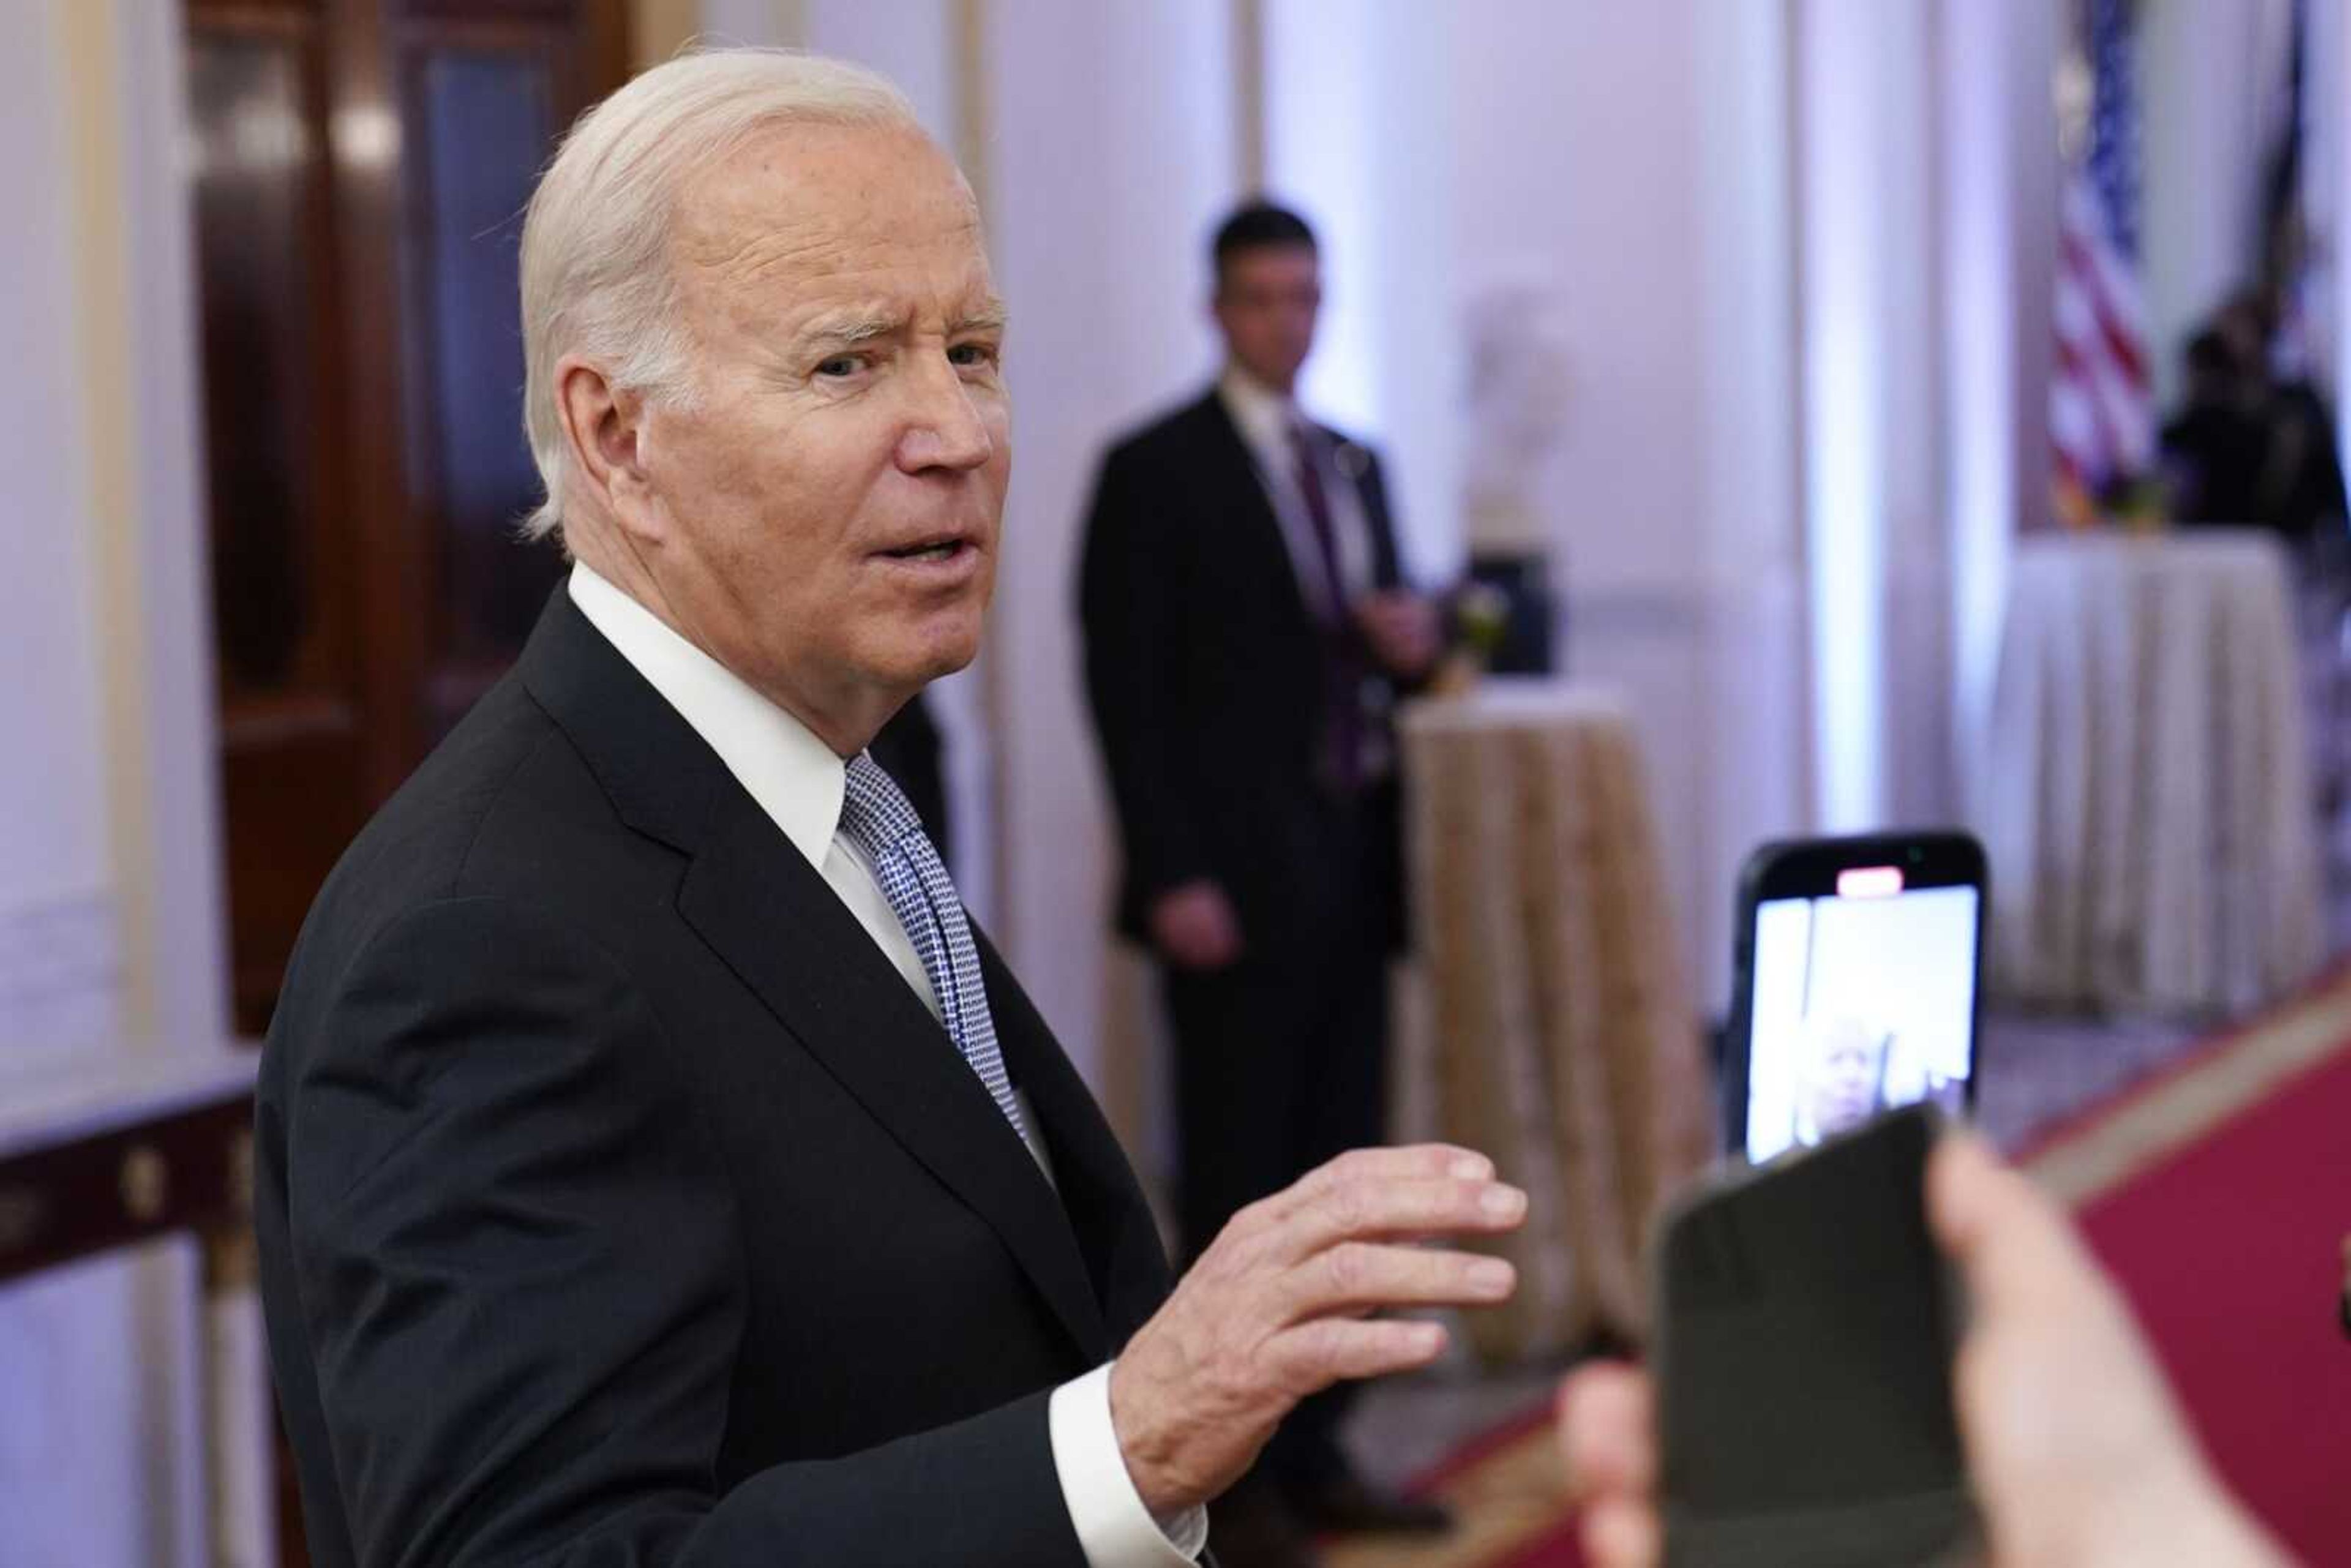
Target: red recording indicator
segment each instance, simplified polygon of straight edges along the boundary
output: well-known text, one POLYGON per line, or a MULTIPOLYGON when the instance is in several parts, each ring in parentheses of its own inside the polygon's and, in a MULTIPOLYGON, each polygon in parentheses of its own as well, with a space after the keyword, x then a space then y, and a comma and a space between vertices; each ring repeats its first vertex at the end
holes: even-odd
POLYGON ((1837 894, 1846 898, 1879 898, 1899 895, 1905 889, 1905 874, 1897 866, 1850 868, 1838 873, 1837 894))

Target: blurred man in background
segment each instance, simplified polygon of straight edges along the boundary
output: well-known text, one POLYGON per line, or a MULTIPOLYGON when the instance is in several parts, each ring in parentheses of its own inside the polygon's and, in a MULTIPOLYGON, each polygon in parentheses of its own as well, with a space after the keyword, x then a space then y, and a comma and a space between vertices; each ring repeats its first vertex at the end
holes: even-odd
MULTIPOLYGON (((1215 235, 1213 313, 1228 353, 1218 382, 1184 406, 1118 443, 1104 459, 1088 520, 1081 590, 1088 685, 1119 819, 1125 864, 1119 925, 1158 956, 1176 1040, 1179 1125, 1178 1209, 1186 1251, 1196 1254, 1233 1214, 1344 1148, 1378 1140, 1384 1128, 1388 960, 1403 932, 1399 819, 1391 710, 1399 691, 1427 675, 1440 651, 1437 612, 1405 585, 1382 468, 1371 450, 1310 417, 1297 400, 1322 298, 1318 244, 1305 221, 1280 207, 1254 203, 1234 213, 1215 235)), ((1335 1439, 1342 1398, 1304 1404, 1268 1449, 1259 1505, 1327 1529, 1443 1528, 1441 1511, 1374 1490, 1349 1468, 1335 1439)))

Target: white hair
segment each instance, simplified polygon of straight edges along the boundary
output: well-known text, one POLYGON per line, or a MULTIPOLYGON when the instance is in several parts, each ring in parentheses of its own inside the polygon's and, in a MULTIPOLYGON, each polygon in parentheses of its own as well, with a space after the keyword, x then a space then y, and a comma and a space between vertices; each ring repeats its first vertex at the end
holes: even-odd
POLYGON ((889 81, 863 68, 822 57, 783 49, 700 47, 644 72, 580 115, 529 200, 520 246, 521 319, 526 357, 525 425, 546 497, 522 526, 527 538, 542 538, 559 529, 569 458, 553 371, 565 354, 576 352, 596 361, 614 385, 681 404, 693 397, 689 342, 681 323, 669 241, 676 204, 690 181, 764 129, 790 122, 903 128, 925 133, 911 105, 889 81))

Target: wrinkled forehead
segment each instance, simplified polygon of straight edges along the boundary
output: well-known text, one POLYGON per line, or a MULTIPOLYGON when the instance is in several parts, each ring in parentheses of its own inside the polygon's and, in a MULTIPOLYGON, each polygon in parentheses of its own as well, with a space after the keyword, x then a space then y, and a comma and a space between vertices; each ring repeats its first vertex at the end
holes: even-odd
POLYGON ((926 137, 908 127, 793 124, 765 130, 697 173, 682 191, 671 230, 672 259, 688 289, 759 294, 882 274, 919 275, 933 288, 989 290, 980 217, 970 189, 950 159, 926 137))

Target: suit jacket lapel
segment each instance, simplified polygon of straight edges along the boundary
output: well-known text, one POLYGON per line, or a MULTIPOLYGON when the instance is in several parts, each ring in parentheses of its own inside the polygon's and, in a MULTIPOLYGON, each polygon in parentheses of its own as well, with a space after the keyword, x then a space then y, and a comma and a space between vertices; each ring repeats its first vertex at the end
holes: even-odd
POLYGON ((1299 616, 1311 622, 1315 618, 1290 545, 1255 459, 1219 393, 1213 388, 1195 409, 1201 426, 1203 467, 1215 491, 1224 498, 1223 511, 1238 537, 1264 558, 1266 569, 1277 571, 1299 616))
POLYGON ((1105 1327, 1071 1228, 1054 1193, 977 1078, 932 1017, 831 891, 750 800, 739 792, 715 810, 712 832, 679 892, 680 913, 792 1033, 909 1153, 993 1228, 1087 1356, 1102 1354, 1105 1327))
POLYGON ((1067 1216, 998 1107, 930 1014, 821 878, 731 777, 711 749, 559 591, 522 661, 525 683, 572 737, 629 823, 693 857, 676 900, 680 915, 889 1134, 995 1230, 1085 1357, 1106 1354, 1103 1319, 1067 1216))
POLYGON ((1092 1095, 985 935, 975 929, 990 1006, 1009 1071, 1029 1102, 1035 1125, 1048 1137, 1063 1207, 1077 1236, 1105 1318, 1113 1353, 1165 1298, 1172 1280, 1156 1223, 1127 1159, 1092 1095))

